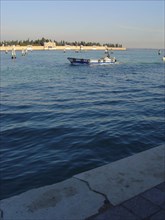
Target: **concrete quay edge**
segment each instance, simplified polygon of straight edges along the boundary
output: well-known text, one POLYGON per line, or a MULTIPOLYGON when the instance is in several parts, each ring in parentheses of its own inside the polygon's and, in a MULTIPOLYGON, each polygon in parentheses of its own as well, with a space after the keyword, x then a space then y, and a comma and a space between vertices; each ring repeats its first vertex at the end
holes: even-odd
POLYGON ((69 179, 55 184, 30 190, 19 195, 9 198, 0 201, 0 220, 67 220, 78 220, 85 219, 100 212, 104 208, 105 204, 112 205, 117 205, 161 183, 165 181, 165 145, 161 145, 114 162, 76 175, 69 179))

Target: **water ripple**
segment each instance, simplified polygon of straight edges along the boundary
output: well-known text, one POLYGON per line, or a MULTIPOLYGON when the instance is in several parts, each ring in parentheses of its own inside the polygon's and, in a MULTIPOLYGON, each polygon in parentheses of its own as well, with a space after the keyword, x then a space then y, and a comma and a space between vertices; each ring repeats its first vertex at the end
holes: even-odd
MULTIPOLYGON (((5 198, 20 193, 29 189, 57 182, 68 178, 77 173, 85 171, 161 144, 165 141, 164 134, 165 130, 164 121, 164 66, 157 56, 155 50, 130 50, 123 52, 117 51, 115 56, 121 61, 118 65, 110 66, 93 66, 89 67, 81 66, 74 67, 67 63, 67 54, 56 51, 35 52, 28 54, 27 59, 22 59, 21 54, 15 62, 11 62, 8 55, 2 54, 1 95, 1 131, 0 135, 1 151, 0 169, 1 175, 1 198, 5 198)), ((96 57, 101 55, 100 51, 84 52, 80 56, 96 57)), ((67 53, 73 56, 71 51, 67 53)))

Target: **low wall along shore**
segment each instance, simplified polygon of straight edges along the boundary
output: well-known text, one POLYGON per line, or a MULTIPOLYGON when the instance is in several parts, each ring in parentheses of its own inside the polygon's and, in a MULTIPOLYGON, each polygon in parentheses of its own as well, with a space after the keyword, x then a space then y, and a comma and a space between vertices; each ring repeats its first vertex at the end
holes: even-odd
MULTIPOLYGON (((0 47, 0 51, 11 51, 12 49, 19 50, 35 50, 33 51, 38 50, 73 50, 77 51, 80 50, 80 48, 79 46, 58 46, 51 48, 47 48, 43 46, 21 46, 17 45, 19 46, 2 46, 0 47)), ((81 50, 107 50, 105 49, 112 50, 126 50, 126 48, 116 47, 109 47, 107 48, 103 46, 83 46, 82 48, 81 46, 81 50)))

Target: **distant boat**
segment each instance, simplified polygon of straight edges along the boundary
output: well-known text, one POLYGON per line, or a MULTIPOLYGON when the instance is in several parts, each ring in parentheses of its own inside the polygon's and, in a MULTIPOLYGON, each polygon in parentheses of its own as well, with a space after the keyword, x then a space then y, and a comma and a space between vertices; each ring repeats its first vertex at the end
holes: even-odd
POLYGON ((79 64, 89 64, 87 65, 92 64, 106 65, 109 64, 115 64, 117 60, 114 58, 108 58, 108 57, 97 59, 89 59, 75 58, 70 57, 66 58, 70 61, 70 63, 74 65, 79 64))
POLYGON ((161 59, 164 61, 165 61, 165 56, 161 59))
POLYGON ((70 61, 70 63, 74 65, 85 64, 89 65, 92 64, 104 65, 115 64, 117 61, 115 57, 110 57, 109 53, 106 54, 108 55, 104 57, 99 59, 92 59, 76 58, 70 57, 66 58, 70 61))
POLYGON ((158 50, 158 55, 162 54, 161 53, 161 50, 158 50))

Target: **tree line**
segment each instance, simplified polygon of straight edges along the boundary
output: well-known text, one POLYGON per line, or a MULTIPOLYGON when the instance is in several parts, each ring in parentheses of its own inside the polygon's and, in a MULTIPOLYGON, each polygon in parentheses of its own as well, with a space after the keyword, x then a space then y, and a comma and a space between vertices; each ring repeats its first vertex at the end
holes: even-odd
POLYGON ((59 46, 71 45, 72 46, 99 46, 116 47, 122 47, 122 45, 117 43, 116 44, 108 43, 101 44, 98 42, 92 42, 78 41, 70 42, 62 40, 60 41, 52 41, 51 39, 47 39, 43 37, 41 39, 33 40, 28 39, 26 40, 18 40, 4 41, 0 41, 0 46, 9 46, 16 45, 25 46, 29 45, 38 46, 44 46, 44 43, 47 42, 55 42, 56 45, 59 46))

